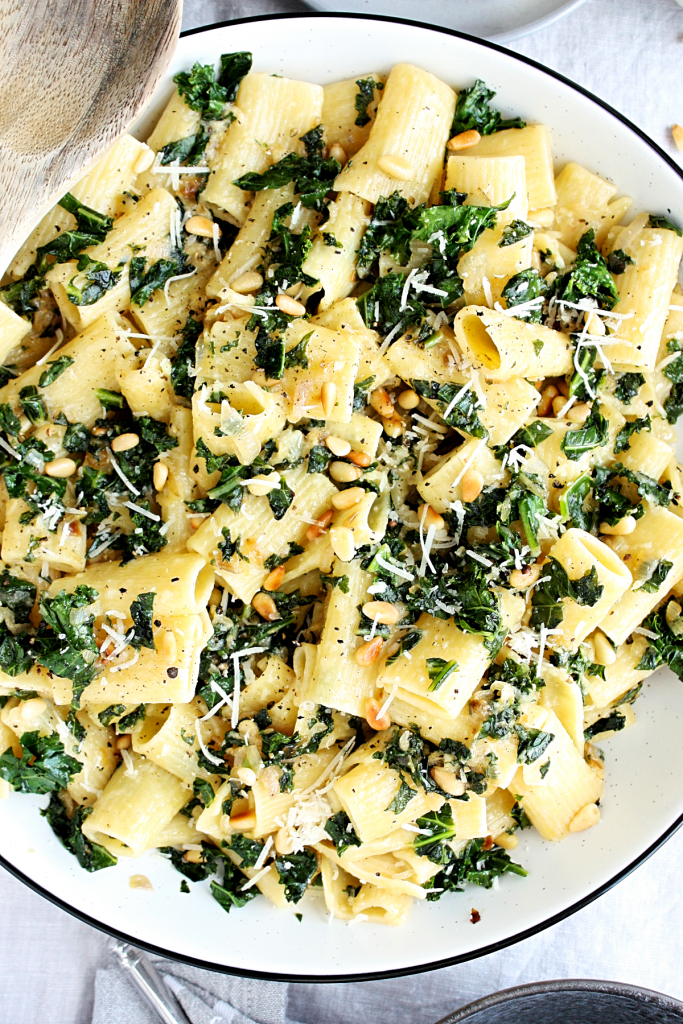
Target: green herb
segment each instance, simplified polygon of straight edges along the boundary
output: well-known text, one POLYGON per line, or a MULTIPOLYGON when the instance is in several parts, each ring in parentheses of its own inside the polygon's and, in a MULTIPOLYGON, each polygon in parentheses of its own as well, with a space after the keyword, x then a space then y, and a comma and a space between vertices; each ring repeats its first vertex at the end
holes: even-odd
POLYGON ((403 778, 401 778, 399 790, 393 799, 384 810, 392 812, 395 815, 400 815, 416 794, 415 790, 407 784, 403 778))
POLYGON ((339 576, 329 575, 325 575, 320 577, 324 583, 329 585, 333 588, 338 587, 341 592, 348 595, 349 589, 349 577, 346 575, 339 576))
POLYGON ((500 112, 490 107, 490 102, 496 94, 495 90, 489 89, 481 79, 477 79, 473 86, 459 92, 450 135, 455 135, 474 129, 482 135, 488 135, 498 131, 513 128, 524 128, 526 123, 518 117, 507 119, 503 119, 500 112))
POLYGON ((417 629, 413 629, 403 637, 399 642, 398 649, 386 659, 386 666, 394 665, 400 658, 404 654, 411 651, 419 642, 422 638, 423 634, 422 630, 417 629))
POLYGON ((90 434, 86 426, 81 423, 69 424, 65 433, 62 444, 66 451, 73 453, 85 453, 88 449, 90 438, 90 434))
POLYGON ((585 473, 567 487, 560 499, 560 509, 562 514, 566 519, 571 520, 573 526, 590 532, 595 518, 592 511, 585 508, 586 500, 593 487, 593 481, 590 473, 585 473))
POLYGON ((130 261, 129 270, 131 300, 131 305, 144 306, 149 300, 155 290, 163 288, 167 281, 174 277, 187 273, 192 269, 186 261, 182 250, 175 249, 171 258, 162 258, 157 260, 146 270, 146 257, 135 257, 130 261))
POLYGON ((210 136, 208 131, 200 128, 197 132, 179 140, 166 144, 159 152, 159 164, 167 165, 173 162, 190 166, 195 166, 201 162, 210 136))
POLYGON ((683 636, 677 630, 678 619, 674 617, 670 623, 666 617, 666 606, 662 606, 647 617, 641 626, 650 633, 654 633, 656 638, 649 638, 649 644, 642 657, 636 667, 636 671, 653 671, 662 664, 667 664, 678 677, 683 681, 683 636))
POLYGON ((357 114, 355 121, 356 126, 363 127, 369 123, 371 119, 367 112, 367 108, 373 100, 375 90, 383 90, 384 84, 371 78, 357 80, 358 92, 355 98, 355 107, 357 114))
POLYGON ((683 231, 673 222, 664 216, 651 214, 649 217, 648 226, 649 228, 670 230, 674 232, 679 236, 683 236, 683 231))
POLYGON ((285 888, 285 898, 288 902, 296 904, 301 900, 309 883, 317 870, 317 860, 315 854, 308 851, 279 856, 275 858, 275 866, 281 882, 285 888))
POLYGON ((302 546, 294 542, 290 541, 288 545, 288 550, 287 554, 280 556, 273 554, 269 556, 264 562, 263 568, 270 572, 279 566, 285 563, 290 559, 298 555, 303 553, 304 549, 302 546))
POLYGON ((224 862, 224 875, 222 885, 215 880, 210 883, 210 890, 213 897, 227 913, 234 907, 241 908, 259 895, 259 890, 255 887, 247 889, 243 888, 247 881, 242 873, 225 859, 224 862))
POLYGON ((673 567, 673 562, 662 559, 656 562, 652 572, 645 581, 633 589, 636 590, 648 593, 656 593, 661 587, 665 581, 673 567))
POLYGON ((577 257, 570 269, 558 275, 552 286, 552 294, 558 302, 564 301, 578 304, 582 299, 589 298, 594 299, 600 308, 611 310, 619 300, 619 293, 606 261, 599 252, 594 241, 595 231, 591 229, 583 234, 577 246, 577 257))
POLYGON ((599 583, 595 565, 577 580, 570 580, 564 567, 552 557, 542 568, 543 576, 551 577, 535 586, 532 598, 532 613, 530 623, 533 629, 544 626, 548 629, 553 629, 559 626, 563 618, 563 599, 568 598, 583 606, 594 606, 602 596, 605 587, 599 583))
POLYGON ((81 694, 96 675, 95 665, 99 652, 94 633, 94 615, 86 610, 97 598, 97 591, 80 583, 72 593, 62 591, 52 598, 44 596, 40 602, 41 622, 35 642, 36 659, 38 663, 59 676, 68 678, 73 682, 72 707, 78 708, 81 694))
POLYGON ((630 448, 630 440, 634 433, 638 433, 644 430, 651 431, 651 420, 649 414, 644 417, 638 418, 632 421, 628 421, 618 433, 615 440, 614 453, 616 455, 630 448))
POLYGON ((92 808, 77 807, 70 819, 67 814, 64 805, 56 793, 51 791, 49 804, 41 813, 47 820, 54 833, 67 850, 76 857, 81 867, 89 872, 97 871, 117 864, 117 858, 102 846, 87 839, 81 830, 85 818, 92 812, 92 808))
POLYGON ((130 641, 131 646, 138 649, 145 647, 154 650, 155 644, 153 634, 153 604, 155 596, 155 592, 141 593, 131 604, 130 612, 134 627, 134 634, 130 641))
POLYGON ((623 730, 626 725, 626 716, 617 710, 614 710, 606 716, 599 719, 584 730, 584 741, 591 741, 597 736, 605 732, 614 732, 623 730))
POLYGON ((540 758, 555 737, 554 734, 531 728, 528 729, 516 724, 515 728, 518 738, 518 746, 517 761, 521 764, 530 764, 540 758))
POLYGON ((56 733, 48 736, 40 736, 38 731, 23 733, 20 739, 22 755, 19 759, 9 747, 0 757, 0 777, 12 786, 17 792, 39 794, 49 793, 66 788, 74 775, 81 771, 83 766, 79 761, 65 753, 64 746, 56 733))
POLYGON ((501 294, 506 303, 508 309, 524 304, 526 308, 522 311, 514 314, 516 318, 529 322, 540 323, 542 318, 543 300, 548 288, 544 279, 535 269, 531 268, 520 272, 512 277, 506 284, 501 294))
POLYGON ((599 403, 595 402, 592 407, 590 414, 584 425, 566 432, 560 444, 561 449, 568 459, 575 461, 579 460, 586 452, 598 447, 604 446, 609 441, 609 420, 601 413, 599 403))
POLYGON ((353 391, 353 411, 356 412, 362 411, 368 403, 369 393, 376 378, 375 374, 355 383, 353 391))
MULTIPOLYGON (((494 846, 488 850, 484 849, 485 839, 474 839, 469 841, 464 850, 458 854, 453 856, 448 865, 427 884, 430 889, 446 891, 464 891, 464 884, 468 882, 490 889, 493 885, 494 879, 508 873, 513 873, 523 877, 527 876, 527 871, 511 860, 506 851, 494 846)), ((427 900, 433 901, 441 898, 443 892, 433 891, 428 893, 427 900)))
POLYGON ((612 251, 607 257, 607 261, 610 272, 616 276, 623 274, 627 265, 634 265, 634 260, 621 249, 617 249, 612 251))
POLYGON ((300 367, 307 370, 309 366, 308 358, 306 353, 307 345, 314 333, 314 330, 305 335, 297 345, 285 353, 284 365, 285 369, 296 367, 300 367))
POLYGON ((46 368, 42 373, 39 379, 39 386, 42 388, 49 386, 70 366, 75 362, 74 358, 64 355, 56 359, 49 361, 46 368))
POLYGON ((116 705, 111 705, 97 715, 98 720, 103 726, 108 727, 114 719, 118 718, 125 713, 126 709, 125 705, 121 704, 116 705))
POLYGON ((21 388, 19 394, 19 400, 23 411, 33 425, 39 425, 48 421, 48 412, 44 401, 40 395, 36 386, 32 385, 28 385, 21 388))
POLYGON ((116 724, 116 729, 117 735, 126 734, 132 732, 138 722, 144 720, 146 713, 145 704, 140 704, 129 713, 122 716, 116 724))
POLYGON ((263 843, 248 838, 239 834, 233 836, 229 844, 230 849, 241 858, 241 867, 253 867, 257 861, 263 850, 263 843))
POLYGON ((515 219, 510 223, 504 226, 502 237, 498 244, 499 247, 505 247, 516 243, 531 234, 533 230, 527 223, 519 219, 515 219))
POLYGON ((309 451, 307 473, 323 473, 326 469, 333 456, 331 451, 325 445, 316 445, 309 451))
POLYGON ((294 498, 294 492, 287 484, 283 477, 281 477, 279 487, 271 489, 268 493, 268 501, 272 512, 275 519, 279 521, 283 518, 290 507, 294 498))
POLYGON ((569 396, 583 402, 594 398, 605 373, 602 369, 596 370, 594 366, 598 351, 596 347, 590 346, 581 346, 575 354, 573 363, 576 371, 571 377, 569 387, 569 396))
POLYGON ((196 61, 190 71, 176 74, 173 80, 180 94, 190 108, 200 113, 205 120, 213 120, 221 118, 226 103, 234 101, 239 83, 251 68, 252 58, 249 52, 221 55, 220 71, 217 82, 213 65, 203 65, 196 61))
POLYGON ((616 398, 621 402, 625 404, 630 404, 631 400, 636 396, 645 382, 643 374, 635 372, 628 372, 619 375, 614 392, 616 398))
POLYGON ((464 431, 474 437, 481 438, 488 438, 488 433, 479 416, 479 399, 472 389, 463 390, 462 385, 412 379, 410 383, 412 388, 422 397, 437 403, 446 424, 456 429, 464 431))
POLYGON ((83 252, 79 257, 77 263, 77 272, 83 275, 85 283, 80 287, 74 283, 78 275, 77 273, 71 278, 66 286, 66 293, 69 300, 76 306, 85 306, 92 305, 119 282, 125 265, 121 264, 112 270, 106 264, 100 261, 94 260, 83 252))
POLYGON ((446 801, 439 810, 430 812, 416 820, 417 827, 421 829, 421 834, 416 835, 413 844, 415 850, 420 856, 424 856, 434 863, 439 864, 447 864, 453 859, 453 850, 446 844, 456 836, 456 827, 453 821, 451 805, 446 801))
POLYGON ((426 661, 427 670, 430 681, 428 691, 435 691, 439 689, 452 673, 459 671, 459 665, 455 660, 447 661, 441 658, 427 658, 426 661))
POLYGON ((252 54, 246 50, 226 54, 222 54, 220 58, 218 80, 220 85, 226 92, 226 102, 235 102, 239 86, 243 78, 250 72, 253 61, 252 54))
POLYGON ((122 409, 125 404, 125 398, 121 393, 102 388, 95 388, 95 394, 103 408, 107 411, 122 409))
POLYGON ((291 153, 269 167, 262 175, 251 171, 233 182, 236 186, 247 191, 257 192, 262 190, 279 188, 293 181, 303 207, 323 212, 325 197, 332 187, 334 180, 341 169, 339 162, 331 158, 324 159, 321 154, 323 144, 321 136, 309 133, 301 138, 305 145, 308 136, 307 155, 302 157, 295 153, 291 153))
POLYGON ((361 841, 354 829, 346 812, 341 811, 328 819, 325 823, 323 827, 330 837, 335 845, 338 856, 341 856, 347 848, 361 845, 361 841))
POLYGON ((75 198, 71 193, 67 193, 59 200, 58 205, 68 211, 77 219, 77 230, 95 237, 98 242, 103 241, 113 225, 113 218, 103 214, 87 206, 75 198))
POLYGON ((9 435, 17 437, 21 431, 21 426, 19 418, 15 414, 9 404, 0 404, 0 428, 9 435))
POLYGON ((175 355, 172 360, 171 381, 175 395, 191 399, 195 389, 194 382, 194 372, 196 357, 196 345, 203 328, 202 323, 189 314, 183 328, 181 342, 175 355))

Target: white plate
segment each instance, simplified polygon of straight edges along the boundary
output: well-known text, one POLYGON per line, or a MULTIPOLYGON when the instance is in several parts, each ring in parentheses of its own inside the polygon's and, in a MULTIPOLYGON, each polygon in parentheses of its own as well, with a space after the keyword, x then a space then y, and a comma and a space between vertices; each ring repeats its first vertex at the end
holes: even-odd
MULTIPOLYGON (((683 685, 666 669, 649 681, 637 705, 638 725, 607 743, 607 783, 600 826, 556 845, 523 831, 515 857, 529 869, 529 878, 504 877, 497 892, 470 887, 466 893, 445 896, 439 903, 416 904, 404 928, 328 923, 320 898, 308 897, 290 912, 275 909, 263 898, 227 915, 209 895, 207 883, 192 886, 191 896, 179 893, 180 875, 156 852, 89 876, 61 846, 37 811, 46 799, 15 795, 0 805, 0 853, 6 865, 27 883, 88 922, 170 956, 238 973, 302 980, 356 978, 417 971, 482 955, 550 925, 601 894, 663 842, 683 821, 683 685), (144 872, 153 882, 154 892, 129 889, 129 876, 144 872), (482 919, 475 927, 468 921, 474 905, 482 919), (303 911, 301 924, 293 915, 303 911)), ((558 165, 570 158, 611 179, 642 208, 683 219, 683 182, 680 170, 635 128, 571 83, 493 45, 464 39, 440 30, 373 19, 316 15, 248 21, 186 35, 180 42, 167 79, 138 131, 157 116, 171 90, 171 75, 196 61, 215 61, 221 52, 253 50, 256 69, 324 83, 374 70, 389 70, 396 62, 409 60, 462 88, 479 76, 498 90, 502 111, 549 124, 558 165)))
POLYGON ((548 26, 583 4, 586 0, 307 0, 314 9, 327 12, 350 12, 355 14, 388 16, 411 19, 418 17, 421 22, 456 30, 476 36, 494 40, 499 43, 506 43, 532 32, 548 26))

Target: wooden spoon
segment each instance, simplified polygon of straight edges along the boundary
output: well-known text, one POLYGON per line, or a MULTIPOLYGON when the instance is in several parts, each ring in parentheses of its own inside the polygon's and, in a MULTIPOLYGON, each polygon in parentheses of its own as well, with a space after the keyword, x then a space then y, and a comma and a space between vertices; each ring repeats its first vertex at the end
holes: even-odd
POLYGON ((130 126, 150 99, 173 54, 179 32, 183 0, 29 0, 0 0, 0 276, 19 247, 38 221, 105 150, 130 126))

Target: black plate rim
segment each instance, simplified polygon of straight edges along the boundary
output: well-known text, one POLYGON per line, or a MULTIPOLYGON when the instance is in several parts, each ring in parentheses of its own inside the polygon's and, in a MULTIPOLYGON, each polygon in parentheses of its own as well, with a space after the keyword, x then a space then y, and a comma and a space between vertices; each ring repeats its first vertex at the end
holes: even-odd
MULTIPOLYGON (((296 974, 241 968, 218 964, 171 951, 142 940, 103 923, 77 909, 30 878, 0 854, 0 866, 32 890, 83 923, 119 940, 129 943, 154 955, 205 970, 259 980, 304 984, 353 983, 397 978, 424 973, 478 959, 527 939, 568 918, 606 893, 647 860, 683 826, 683 812, 655 842, 618 873, 581 899, 562 911, 532 926, 506 938, 468 952, 426 963, 387 970, 325 975, 296 974)), ((666 152, 635 124, 606 102, 560 73, 545 67, 531 58, 515 53, 502 45, 455 30, 413 20, 381 15, 311 11, 254 16, 218 22, 179 33, 181 38, 208 32, 220 28, 271 21, 338 18, 399 24, 452 36, 501 53, 533 68, 563 83, 612 115, 642 140, 683 180, 683 169, 666 152)), ((454 1021, 458 1018, 445 1018, 454 1021)))

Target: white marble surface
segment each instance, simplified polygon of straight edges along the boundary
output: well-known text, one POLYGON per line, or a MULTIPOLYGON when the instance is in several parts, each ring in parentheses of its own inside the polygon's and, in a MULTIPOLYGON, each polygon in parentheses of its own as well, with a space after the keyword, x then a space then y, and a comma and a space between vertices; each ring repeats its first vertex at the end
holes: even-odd
MULTIPOLYGON (((503 987, 549 978, 592 977, 624 981, 660 990, 683 999, 683 973, 680 968, 680 952, 683 947, 683 914, 680 879, 683 872, 683 832, 612 891, 566 921, 514 947, 469 964, 425 975, 353 986, 289 986, 288 1018, 308 1024, 350 1024, 360 1018, 381 1022, 390 1018, 415 1024, 430 1024, 457 1006, 503 987)), ((683 9, 673 0, 589 0, 579 10, 547 29, 519 40, 510 48, 554 69, 598 95, 635 122, 672 156, 681 159, 671 140, 670 124, 683 121, 683 83, 680 72, 683 49, 683 9)), ((89 1024, 92 1014, 95 970, 108 963, 104 937, 43 900, 0 869, 0 1023, 14 1024, 89 1024)), ((185 29, 274 10, 303 11, 306 5, 297 0, 185 0, 185 29)), ((414 17, 419 18, 420 3, 416 0, 414 17)))

